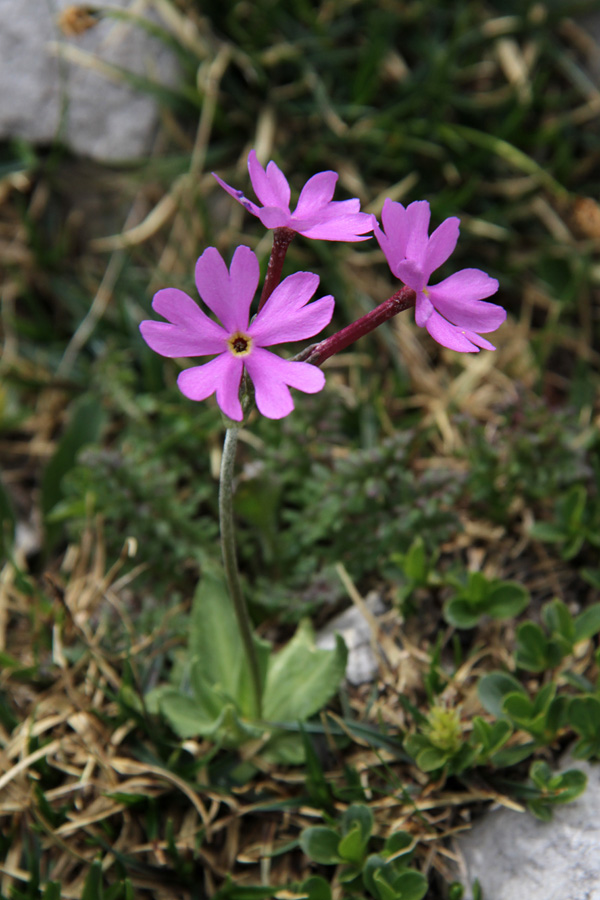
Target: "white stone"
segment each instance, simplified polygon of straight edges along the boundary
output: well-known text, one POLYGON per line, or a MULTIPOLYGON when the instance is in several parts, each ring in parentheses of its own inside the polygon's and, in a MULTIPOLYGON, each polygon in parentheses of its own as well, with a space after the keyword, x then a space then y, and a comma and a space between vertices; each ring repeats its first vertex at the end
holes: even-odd
MULTIPOLYGON (((357 685, 372 681, 378 670, 378 661, 373 649, 373 638, 370 624, 358 607, 352 606, 329 621, 316 635, 316 645, 323 649, 333 649, 335 645, 335 634, 339 633, 345 641, 348 651, 348 657, 346 671, 346 680, 352 684, 357 685)), ((376 616, 383 611, 384 605, 380 597, 374 591, 366 598, 365 603, 369 612, 376 616)))
POLYGON ((592 900, 600 900, 600 819, 597 812, 600 807, 600 765, 568 759, 560 769, 580 768, 588 777, 588 787, 577 800, 563 806, 556 806, 551 822, 541 822, 528 813, 521 813, 505 809, 492 810, 476 822, 471 832, 457 842, 466 864, 464 881, 468 900, 472 899, 471 886, 475 878, 479 880, 484 900, 592 900))
MULTIPOLYGON (((178 65, 171 51, 139 26, 105 17, 79 35, 68 37, 59 29, 59 16, 67 6, 78 6, 71 0, 0 0, 0 139, 23 138, 34 143, 50 143, 57 137, 76 153, 103 161, 139 157, 148 152, 157 126, 159 109, 153 96, 113 80, 85 65, 76 64, 60 58, 60 47, 70 52, 87 54, 171 86, 177 81, 178 65)), ((111 0, 105 5, 143 13, 145 4, 131 0, 111 0)))

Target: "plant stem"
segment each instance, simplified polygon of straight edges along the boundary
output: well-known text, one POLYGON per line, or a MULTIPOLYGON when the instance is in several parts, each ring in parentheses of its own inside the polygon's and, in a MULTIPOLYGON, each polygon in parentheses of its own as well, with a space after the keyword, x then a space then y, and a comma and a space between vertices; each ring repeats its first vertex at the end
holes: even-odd
POLYGON ((318 366, 331 356, 342 351, 362 337, 402 311, 414 306, 416 299, 416 294, 411 288, 403 287, 393 295, 374 309, 332 336, 320 342, 309 347, 295 358, 295 360, 303 360, 318 366))
POLYGON ((233 603, 250 670, 255 700, 256 719, 262 717, 262 689, 258 659, 254 641, 252 625, 242 591, 237 562, 233 514, 233 475, 239 428, 234 426, 227 429, 224 443, 220 473, 219 506, 221 546, 224 567, 229 593, 233 603))
POLYGON ((283 266, 288 247, 295 235, 295 232, 287 228, 283 227, 274 229, 273 244, 263 287, 259 303, 258 311, 260 311, 273 291, 280 282, 283 266))

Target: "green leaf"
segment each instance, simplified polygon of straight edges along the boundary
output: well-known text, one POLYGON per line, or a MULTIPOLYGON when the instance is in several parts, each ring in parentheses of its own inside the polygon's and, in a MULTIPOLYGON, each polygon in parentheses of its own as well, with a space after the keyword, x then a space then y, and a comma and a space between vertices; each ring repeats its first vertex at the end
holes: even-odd
POLYGON ((560 519, 571 529, 576 530, 581 524, 586 504, 587 496, 587 491, 583 484, 575 484, 570 489, 566 496, 562 497, 557 504, 557 509, 560 519))
MULTIPOLYGON (((195 663, 195 680, 198 685, 210 685, 236 705, 242 715, 249 719, 256 718, 258 712, 255 707, 250 670, 233 605, 228 592, 224 576, 219 567, 206 565, 194 598, 190 624, 189 656, 195 663)), ((268 664, 270 645, 254 636, 261 675, 264 681, 268 664)))
POLYGON ((564 602, 557 598, 544 605, 542 612, 542 618, 551 635, 564 639, 569 647, 572 646, 575 635, 575 630, 573 618, 564 602))
POLYGON ((421 900, 426 894, 428 890, 428 883, 426 878, 420 873, 414 870, 406 870, 399 875, 394 882, 393 886, 398 900, 421 900))
POLYGON ((590 740, 596 741, 600 740, 600 701, 597 697, 574 697, 569 704, 568 711, 568 720, 572 728, 583 738, 590 740))
POLYGON ((399 900, 400 896, 396 891, 394 886, 389 883, 380 869, 373 874, 373 882, 375 890, 375 896, 380 900, 399 900))
POLYGON ((537 715, 543 712, 546 712, 556 693, 556 685, 554 682, 550 682, 543 687, 542 687, 533 700, 532 715, 537 715))
POLYGON ((571 753, 574 759, 588 760, 594 758, 598 758, 600 755, 600 740, 596 739, 591 739, 581 738, 572 746, 571 753))
POLYGON ((561 554, 564 560, 570 560, 577 556, 582 548, 587 536, 585 532, 573 536, 566 542, 561 554))
POLYGON ((424 539, 419 535, 412 543, 404 557, 403 562, 403 567, 405 575, 414 582, 420 585, 424 585, 427 579, 428 570, 424 539))
POLYGON ((319 876, 312 876, 304 881, 300 886, 300 893, 307 895, 305 900, 331 900, 331 888, 328 882, 323 878, 319 876))
POLYGON ((473 721, 473 738, 476 744, 481 745, 482 751, 479 755, 488 756, 500 749, 510 736, 513 730, 509 722, 503 719, 499 720, 492 725, 479 717, 475 717, 473 721))
POLYGON ((600 569, 596 569, 585 568, 579 571, 580 576, 600 592, 600 569))
POLYGON ((451 755, 448 752, 432 746, 431 746, 417 753, 416 761, 418 766, 425 772, 433 771, 445 765, 451 755))
POLYGON ((360 865, 366 849, 366 842, 363 838, 360 825, 357 821, 352 827, 340 840, 338 848, 339 855, 343 860, 356 866, 360 865))
POLYGON ((372 854, 367 860, 363 869, 363 879, 366 889, 378 900, 422 900, 428 889, 427 881, 424 876, 414 870, 403 867, 398 869, 394 863, 388 862, 380 855, 372 854))
POLYGON ((61 883, 59 882, 51 881, 46 884, 44 891, 42 895, 42 900, 61 900, 62 895, 61 890, 61 883))
POLYGON ((570 701, 568 697, 563 694, 554 698, 550 704, 546 713, 546 719, 545 732, 549 739, 558 733, 559 730, 564 727, 567 721, 567 714, 570 701))
POLYGON ((524 622, 517 630, 517 638, 516 661, 521 668, 536 672, 555 667, 561 660, 563 656, 562 648, 557 641, 548 641, 540 626, 532 622, 524 622))
POLYGON ((299 843, 302 850, 309 858, 315 862, 327 865, 333 865, 338 864, 342 861, 338 852, 338 846, 340 842, 340 838, 338 834, 334 829, 323 826, 315 826, 304 829, 301 834, 299 843))
POLYGON ((503 619, 517 616, 528 606, 530 599, 530 595, 527 589, 517 582, 511 581, 506 581, 497 583, 493 585, 487 599, 487 614, 496 619, 503 619))
POLYGON ((176 733, 183 739, 201 736, 211 739, 225 747, 236 747, 249 740, 258 738, 264 733, 262 728, 242 719, 233 704, 219 702, 219 712, 216 717, 207 712, 207 705, 202 706, 194 699, 172 688, 165 688, 158 696, 159 709, 176 733))
POLYGON ((96 860, 91 865, 82 890, 81 896, 81 900, 103 900, 104 893, 103 890, 103 879, 102 866, 100 861, 96 860))
POLYGON ((207 713, 206 708, 202 708, 196 699, 185 694, 167 685, 162 685, 147 695, 146 700, 147 706, 150 712, 158 712, 164 716, 178 736, 184 739, 198 736, 211 730, 217 716, 207 713))
POLYGON ((513 693, 507 695, 504 699, 503 708, 503 712, 507 714, 519 724, 528 723, 533 717, 533 703, 529 698, 520 693, 513 693))
POLYGON ((546 761, 542 760, 536 760, 530 767, 529 776, 537 788, 541 790, 544 790, 552 777, 552 771, 546 761))
POLYGON ((395 872, 392 864, 388 864, 385 858, 376 854, 371 854, 365 862, 363 869, 363 879, 365 886, 372 896, 378 899, 381 897, 378 887, 376 876, 380 874, 384 870, 389 872, 392 878, 395 872))
POLYGON ((398 831, 389 836, 386 840, 384 846, 383 855, 388 859, 392 858, 397 859, 407 858, 411 856, 414 851, 414 840, 412 835, 407 832, 402 831, 398 831))
POLYGON ((474 607, 468 600, 463 597, 455 597, 446 602, 443 609, 443 615, 448 624, 460 629, 469 629, 476 626, 484 612, 474 607))
POLYGON ((523 687, 518 680, 508 673, 502 672, 492 672, 481 677, 478 683, 477 690, 479 699, 485 709, 497 718, 501 718, 504 714, 503 709, 504 698, 511 693, 521 693, 526 697, 527 695, 523 687))
POLYGON ((600 630, 600 603, 593 604, 577 616, 574 623, 574 643, 589 639, 597 634, 600 630))
POLYGON ((522 744, 506 747, 504 747, 490 757, 490 761, 497 769, 502 769, 517 765, 530 756, 538 748, 538 741, 529 741, 522 744))
POLYGON ((373 829, 374 821, 372 810, 364 804, 356 803, 349 806, 342 815, 341 820, 341 830, 344 836, 358 824, 362 841, 366 844, 370 837, 373 829))
POLYGON ((347 658, 347 650, 341 635, 336 635, 336 646, 334 650, 325 650, 317 648, 314 642, 314 632, 309 622, 303 622, 285 647, 270 658, 263 701, 264 716, 268 721, 282 722, 304 720, 322 709, 337 691, 345 673, 347 658))
POLYGON ((535 522, 529 530, 530 536, 537 540, 545 542, 559 543, 563 542, 568 538, 562 527, 548 522, 535 522))
POLYGON ((534 799, 527 802, 527 809, 537 818, 541 821, 546 822, 550 822, 552 819, 552 809, 545 800, 538 799, 534 799))

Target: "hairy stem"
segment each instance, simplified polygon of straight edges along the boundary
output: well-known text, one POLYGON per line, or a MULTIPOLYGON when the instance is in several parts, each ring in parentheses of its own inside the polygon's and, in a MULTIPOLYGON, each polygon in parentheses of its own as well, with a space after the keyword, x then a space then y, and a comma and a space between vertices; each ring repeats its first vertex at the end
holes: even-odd
POLYGON ((331 356, 342 351, 362 337, 399 313, 413 306, 416 301, 416 294, 411 288, 403 287, 393 295, 374 309, 332 336, 307 348, 294 359, 303 360, 318 366, 331 356))
POLYGON ((280 281, 284 262, 288 247, 296 233, 290 229, 282 227, 274 230, 273 244, 266 275, 259 303, 258 311, 260 311, 280 281))
POLYGON ((262 716, 262 689, 258 659, 254 641, 252 625, 242 591, 237 562, 233 514, 233 477, 239 427, 229 427, 226 433, 222 457, 220 473, 219 506, 221 545, 225 574, 230 596, 232 600, 249 666, 255 700, 255 709, 256 719, 262 716))

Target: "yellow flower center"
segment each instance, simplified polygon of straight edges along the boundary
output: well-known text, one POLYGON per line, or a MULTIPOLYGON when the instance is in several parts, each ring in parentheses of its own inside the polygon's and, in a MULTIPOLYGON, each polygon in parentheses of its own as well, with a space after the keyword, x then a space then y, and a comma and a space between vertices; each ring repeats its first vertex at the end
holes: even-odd
POLYGON ((227 344, 232 354, 237 357, 247 357, 251 352, 253 342, 251 336, 240 332, 236 332, 228 338, 227 344))

